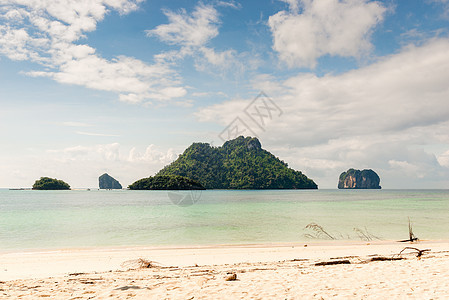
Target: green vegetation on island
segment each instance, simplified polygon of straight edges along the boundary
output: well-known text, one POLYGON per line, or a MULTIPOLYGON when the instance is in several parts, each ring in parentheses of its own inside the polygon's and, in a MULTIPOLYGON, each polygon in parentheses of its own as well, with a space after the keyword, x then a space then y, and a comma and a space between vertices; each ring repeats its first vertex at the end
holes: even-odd
POLYGON ((202 184, 207 189, 317 189, 318 187, 314 181, 308 178, 300 172, 289 168, 287 164, 279 159, 269 152, 261 148, 261 144, 257 138, 245 137, 241 136, 235 139, 226 142, 220 147, 212 147, 206 143, 194 143, 185 150, 183 154, 179 156, 177 160, 165 167, 156 174, 157 176, 170 175, 178 175, 195 180, 202 184))
POLYGON ((70 185, 65 182, 61 180, 49 178, 50 177, 42 177, 38 180, 36 180, 32 188, 34 190, 70 190, 70 185))
POLYGON ((145 178, 139 180, 135 182, 127 187, 131 190, 204 190, 205 188, 198 182, 194 180, 181 176, 171 175, 166 176, 157 176, 145 178))
POLYGON ((339 178, 338 187, 340 189, 381 189, 380 182, 380 178, 377 173, 370 169, 365 169, 361 171, 352 168, 347 171, 342 173, 339 178))

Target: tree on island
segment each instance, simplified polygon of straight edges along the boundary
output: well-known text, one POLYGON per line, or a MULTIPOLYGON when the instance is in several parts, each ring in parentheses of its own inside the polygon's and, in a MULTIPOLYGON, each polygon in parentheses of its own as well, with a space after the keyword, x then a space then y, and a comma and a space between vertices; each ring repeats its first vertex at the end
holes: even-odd
POLYGON ((127 187, 132 190, 204 190, 205 188, 198 182, 185 177, 179 176, 156 176, 140 179, 127 187))
POLYGON ((70 190, 70 185, 65 182, 61 180, 49 178, 50 177, 42 177, 38 180, 36 180, 32 188, 34 190, 70 190))

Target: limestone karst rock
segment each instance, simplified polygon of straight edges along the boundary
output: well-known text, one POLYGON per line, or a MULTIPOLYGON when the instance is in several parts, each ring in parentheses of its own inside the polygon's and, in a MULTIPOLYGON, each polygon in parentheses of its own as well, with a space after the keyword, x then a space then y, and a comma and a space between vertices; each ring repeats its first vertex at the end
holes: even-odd
POLYGON ((361 170, 350 169, 347 171, 340 174, 338 185, 338 189, 381 189, 380 182, 380 178, 377 173, 370 169, 361 170))
POLYGON ((99 177, 99 188, 102 189, 122 189, 122 187, 120 183, 115 179, 106 173, 99 177))

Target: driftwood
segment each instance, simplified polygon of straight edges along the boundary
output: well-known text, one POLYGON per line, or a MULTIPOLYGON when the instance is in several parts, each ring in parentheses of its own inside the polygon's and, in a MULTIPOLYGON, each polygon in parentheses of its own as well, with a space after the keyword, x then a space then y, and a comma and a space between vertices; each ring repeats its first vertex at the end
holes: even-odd
POLYGON ((372 257, 369 261, 369 262, 380 261, 387 261, 402 260, 405 258, 401 257, 390 257, 378 256, 376 257, 372 257))
POLYGON ((348 260, 335 260, 333 261, 319 262, 314 265, 316 266, 320 266, 331 265, 346 264, 350 264, 352 263, 348 260))
POLYGON ((409 239, 405 240, 401 240, 397 242, 414 242, 418 241, 418 239, 414 234, 412 228, 411 221, 410 223, 410 218, 408 218, 409 232, 409 239))
POLYGON ((419 258, 426 252, 428 252, 432 250, 430 249, 425 249, 421 250, 417 248, 413 247, 405 247, 405 248, 401 250, 398 254, 400 256, 404 251, 408 249, 413 250, 417 252, 417 257, 419 258))

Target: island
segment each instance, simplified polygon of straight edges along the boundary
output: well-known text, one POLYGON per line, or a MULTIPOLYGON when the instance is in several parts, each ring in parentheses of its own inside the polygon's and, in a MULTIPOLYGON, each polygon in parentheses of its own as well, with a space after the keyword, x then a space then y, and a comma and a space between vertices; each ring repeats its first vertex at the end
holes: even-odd
POLYGON ((196 181, 182 176, 172 175, 160 175, 141 179, 135 182, 127 187, 131 190, 204 190, 205 188, 200 183, 196 181))
POLYGON ((176 160, 159 171, 155 176, 171 176, 176 175, 185 177, 194 180, 198 182, 207 189, 318 189, 317 184, 299 171, 289 168, 287 164, 269 152, 263 149, 259 140, 254 137, 246 137, 240 136, 232 140, 227 141, 220 147, 213 147, 206 143, 194 143, 185 150, 176 160))
POLYGON ((361 171, 352 168, 347 171, 340 174, 338 185, 338 189, 381 189, 380 182, 380 178, 377 173, 370 169, 365 169, 361 171))
POLYGON ((122 189, 122 185, 115 179, 106 173, 99 177, 99 188, 102 189, 122 189))
POLYGON ((70 190, 70 185, 65 182, 61 180, 49 178, 50 177, 42 177, 38 180, 36 180, 32 188, 34 190, 70 190))

